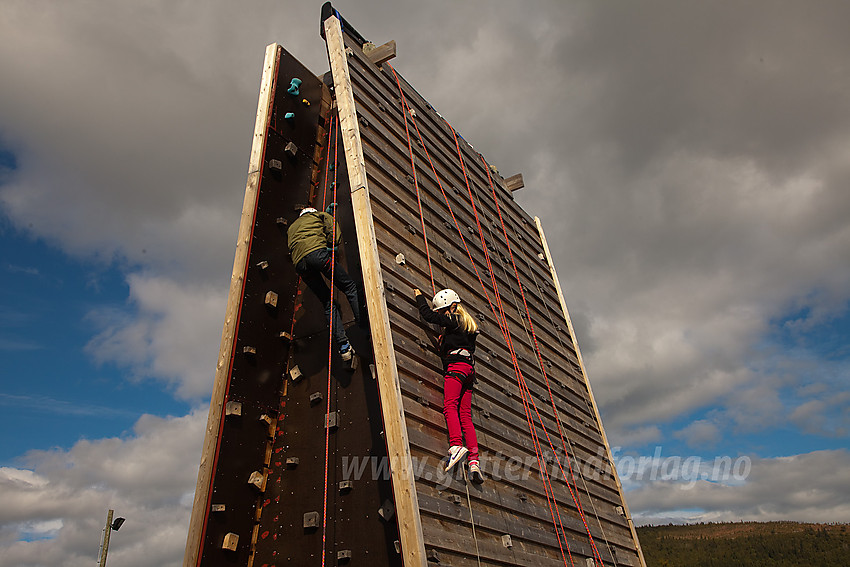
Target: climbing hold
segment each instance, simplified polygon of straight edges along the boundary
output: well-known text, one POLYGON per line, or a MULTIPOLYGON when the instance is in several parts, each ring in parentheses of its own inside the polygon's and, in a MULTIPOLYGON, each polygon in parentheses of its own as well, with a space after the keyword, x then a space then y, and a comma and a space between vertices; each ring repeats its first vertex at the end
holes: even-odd
POLYGON ((289 87, 287 90, 288 94, 290 94, 297 97, 300 93, 300 87, 302 83, 301 79, 296 77, 292 79, 289 87))
POLYGON ((277 307, 278 299, 278 294, 270 290, 265 296, 264 300, 265 304, 272 308, 277 307))
POLYGON ((242 403, 237 401, 227 401, 225 408, 225 415, 234 415, 241 416, 242 408, 242 403))
POLYGON ((297 365, 295 366, 294 366, 290 369, 289 374, 293 382, 297 381, 302 375, 300 369, 297 365))
POLYGON ((286 146, 285 147, 285 152, 292 157, 296 157, 298 149, 296 145, 292 142, 288 142, 286 146))
POLYGON ((212 504, 211 507, 211 512, 215 513, 218 512, 223 512, 227 509, 226 508, 225 504, 212 504))
POLYGON ((334 411, 326 414, 326 429, 330 430, 334 430, 338 428, 339 420, 338 412, 334 411))
POLYGON ((315 392, 309 396, 309 401, 311 405, 315 405, 323 401, 323 394, 320 392, 315 392))
POLYGON ((310 102, 305 98, 306 99, 302 99, 302 101, 301 101, 303 105, 308 107, 310 106, 310 102))
POLYGON ((342 493, 349 491, 353 489, 353 481, 349 480, 339 481, 339 491, 342 493))
POLYGON ((256 355, 256 348, 252 346, 244 346, 243 349, 243 354, 250 356, 255 355, 256 355))
POLYGON ((235 551, 237 547, 239 538, 237 534, 230 532, 225 535, 222 545, 222 549, 231 551, 235 551))
POLYGON ((295 468, 299 465, 300 461, 301 460, 297 457, 287 457, 285 461, 287 468, 291 469, 295 468))
POLYGON ((405 257, 403 253, 399 253, 395 258, 396 263, 400 265, 405 265, 406 261, 405 257))
POLYGON ((383 502, 383 505, 379 508, 378 513, 384 521, 389 521, 394 516, 395 512, 394 503, 388 499, 383 502))
POLYGON ((284 119, 288 121, 293 122, 295 118, 295 114, 292 112, 288 112, 284 114, 284 119))
POLYGON ((257 488, 262 492, 265 491, 266 477, 263 473, 258 471, 253 471, 249 478, 248 483, 253 485, 257 488))
POLYGON ((269 167, 272 171, 279 172, 282 170, 282 162, 279 160, 275 159, 271 159, 269 162, 269 167))
POLYGON ((347 549, 345 550, 340 550, 337 554, 337 558, 339 562, 347 562, 351 560, 352 556, 352 551, 347 549))
POLYGON ((270 266, 269 265, 268 261, 262 260, 264 261, 261 261, 256 265, 259 269, 264 270, 268 268, 270 266))
POLYGON ((304 514, 303 519, 303 528, 317 528, 319 521, 319 513, 315 511, 311 511, 304 514))
POLYGON ((513 547, 512 546, 512 542, 511 537, 509 534, 505 534, 501 536, 501 540, 504 547, 509 548, 513 547))

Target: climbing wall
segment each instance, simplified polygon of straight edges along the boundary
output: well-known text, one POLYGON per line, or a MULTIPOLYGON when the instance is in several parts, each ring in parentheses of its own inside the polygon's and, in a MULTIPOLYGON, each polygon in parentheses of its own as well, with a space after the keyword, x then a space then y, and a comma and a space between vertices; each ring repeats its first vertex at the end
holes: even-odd
POLYGON ((428 562, 452 565, 640 565, 642 561, 637 543, 580 361, 535 221, 515 203, 504 179, 387 63, 378 66, 363 52, 358 34, 345 33, 344 41, 371 201, 371 206, 413 465, 423 535, 428 562), (420 320, 411 291, 416 286, 428 294, 447 286, 455 289, 480 323, 473 415, 488 481, 481 486, 466 483, 460 469, 449 479, 441 471, 440 460, 447 450, 447 433, 442 412, 442 375, 433 335, 420 320))
POLYGON ((262 566, 289 565, 527 565, 644 565, 567 313, 540 226, 514 202, 511 190, 522 187, 521 176, 505 179, 428 104, 389 63, 395 45, 371 46, 327 3, 322 10, 332 71, 319 80, 278 44, 267 47, 248 176, 224 328, 183 567, 230 565, 262 566), (473 410, 486 480, 482 486, 467 483, 463 467, 442 473, 448 437, 442 412, 442 379, 434 332, 420 320, 411 292, 415 286, 427 294, 447 286, 457 290, 480 325, 473 410), (323 307, 299 279, 288 257, 285 232, 305 203, 320 209, 336 201, 336 215, 345 241, 336 253, 340 264, 356 279, 369 306, 368 326, 356 325, 346 300, 337 292, 337 304, 358 357, 347 367, 331 345, 323 307))
POLYGON ((345 455, 366 455, 379 461, 386 456, 376 382, 373 378, 368 331, 356 326, 344 295, 336 297, 348 335, 358 353, 354 368, 344 363, 331 345, 323 307, 299 279, 288 256, 286 230, 304 203, 322 209, 338 195, 337 219, 345 239, 337 254, 341 264, 357 279, 360 269, 356 246, 347 177, 338 174, 338 132, 328 88, 280 46, 271 45, 265 61, 271 75, 264 85, 268 108, 261 97, 255 143, 257 180, 253 196, 251 179, 243 213, 246 256, 235 263, 231 294, 236 306, 233 333, 228 332, 231 316, 227 317, 201 472, 209 471, 210 481, 205 491, 200 477, 184 564, 206 566, 231 565, 321 565, 323 550, 327 564, 349 561, 353 564, 401 565, 389 474, 347 474, 345 455), (292 78, 300 80, 295 91, 292 78))

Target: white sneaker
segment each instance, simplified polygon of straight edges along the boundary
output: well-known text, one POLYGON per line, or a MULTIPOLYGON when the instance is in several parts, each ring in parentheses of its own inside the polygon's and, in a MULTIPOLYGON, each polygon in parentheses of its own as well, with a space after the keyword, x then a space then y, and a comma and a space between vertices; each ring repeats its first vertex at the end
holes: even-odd
POLYGON ((478 461, 469 461, 469 475, 472 482, 476 484, 481 484, 484 480, 483 474, 481 473, 480 466, 478 461))
POLYGON ((445 468, 445 472, 447 472, 455 465, 465 456, 468 451, 467 447, 461 446, 451 446, 449 450, 448 462, 445 468))

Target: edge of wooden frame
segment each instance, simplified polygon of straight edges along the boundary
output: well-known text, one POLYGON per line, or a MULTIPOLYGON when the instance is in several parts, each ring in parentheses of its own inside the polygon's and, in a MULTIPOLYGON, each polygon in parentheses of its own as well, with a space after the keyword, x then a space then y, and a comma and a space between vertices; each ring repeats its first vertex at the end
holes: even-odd
POLYGON ((605 447, 607 458, 611 466, 616 485, 625 514, 636 548, 641 567, 646 567, 642 550, 630 512, 625 498, 620 480, 613 459, 607 437, 585 368, 575 332, 554 264, 540 219, 535 216, 534 220, 536 225, 559 300, 562 311, 578 361, 583 379, 589 394, 592 409, 605 447))
POLYGON ((339 20, 332 16, 325 20, 324 27, 337 104, 351 190, 351 195, 365 290, 380 397, 380 402, 384 423, 403 563, 405 567, 427 567, 427 560, 400 386, 372 215, 366 170, 343 36, 339 20))
POLYGON ((244 291, 245 273, 248 260, 252 230, 255 220, 256 205, 263 161, 273 87, 280 49, 276 42, 266 46, 250 160, 229 292, 209 412, 183 562, 184 567, 193 567, 198 564, 201 554, 204 528, 210 504, 209 500, 215 465, 215 456, 220 434, 223 409, 225 403, 241 300, 244 291))

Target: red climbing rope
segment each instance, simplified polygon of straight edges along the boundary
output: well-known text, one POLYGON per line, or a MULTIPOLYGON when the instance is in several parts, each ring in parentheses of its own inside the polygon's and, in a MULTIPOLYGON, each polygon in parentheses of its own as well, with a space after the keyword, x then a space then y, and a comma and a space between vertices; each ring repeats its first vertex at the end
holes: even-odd
POLYGON ((559 457, 552 447, 560 471, 566 481, 567 486, 582 520, 594 553, 602 564, 602 559, 594 541, 580 501, 576 494, 578 489, 559 415, 554 399, 546 371, 544 362, 522 283, 519 274, 510 244, 506 228, 488 166, 482 155, 480 157, 483 163, 499 218, 512 265, 533 339, 535 349, 552 407, 573 485, 571 486, 564 471, 559 457))
MULTIPOLYGON (((528 389, 519 367, 503 307, 500 306, 501 316, 497 314, 486 288, 479 274, 475 263, 435 168, 416 122, 414 113, 410 112, 411 120, 416 130, 419 139, 459 235, 490 307, 499 324, 510 350, 512 361, 520 386, 520 392, 538 463, 544 485, 544 489, 564 562, 566 566, 566 559, 561 541, 561 534, 566 544, 571 564, 574 564, 571 555, 552 484, 545 466, 543 466, 542 451, 529 409, 528 400, 535 406, 535 412, 545 433, 545 428, 530 392, 526 393, 528 389), (557 512, 557 521, 555 517, 557 512)), ((393 69, 399 89, 406 129, 407 103, 397 75, 393 69)), ((501 300, 496 287, 497 303, 501 304, 501 300)), ((489 259, 485 243, 484 247, 485 255, 489 259)), ((480 234, 480 221, 477 220, 480 234)), ((412 154, 412 146, 408 146, 412 154)), ((490 272, 492 280, 492 266, 490 272)))
MULTIPOLYGON (((333 338, 334 283, 336 240, 336 231, 337 223, 336 218, 337 206, 333 206, 333 222, 331 248, 330 304, 329 321, 328 375, 326 399, 325 436, 325 457, 322 538, 322 556, 321 565, 324 567, 326 562, 326 540, 328 493, 330 421, 332 368, 333 338)), ((334 138, 334 172, 332 186, 333 203, 337 203, 337 173, 338 139, 339 121, 337 120, 334 138)), ((324 184, 327 185, 327 173, 324 184)), ((333 124, 333 115, 331 121, 333 124)))
POLYGON ((323 188, 322 210, 326 207, 326 199, 327 187, 331 145, 331 137, 333 129, 334 120, 334 116, 331 112, 328 128, 327 147, 325 166, 325 170, 323 188))
POLYGON ((405 105, 403 92, 397 75, 394 69, 390 66, 396 79, 399 89, 402 94, 402 111, 404 122, 412 173, 419 211, 424 243, 432 288, 432 295, 436 293, 436 289, 431 261, 426 229, 421 198, 415 164, 415 162, 408 125, 404 110, 405 105))

